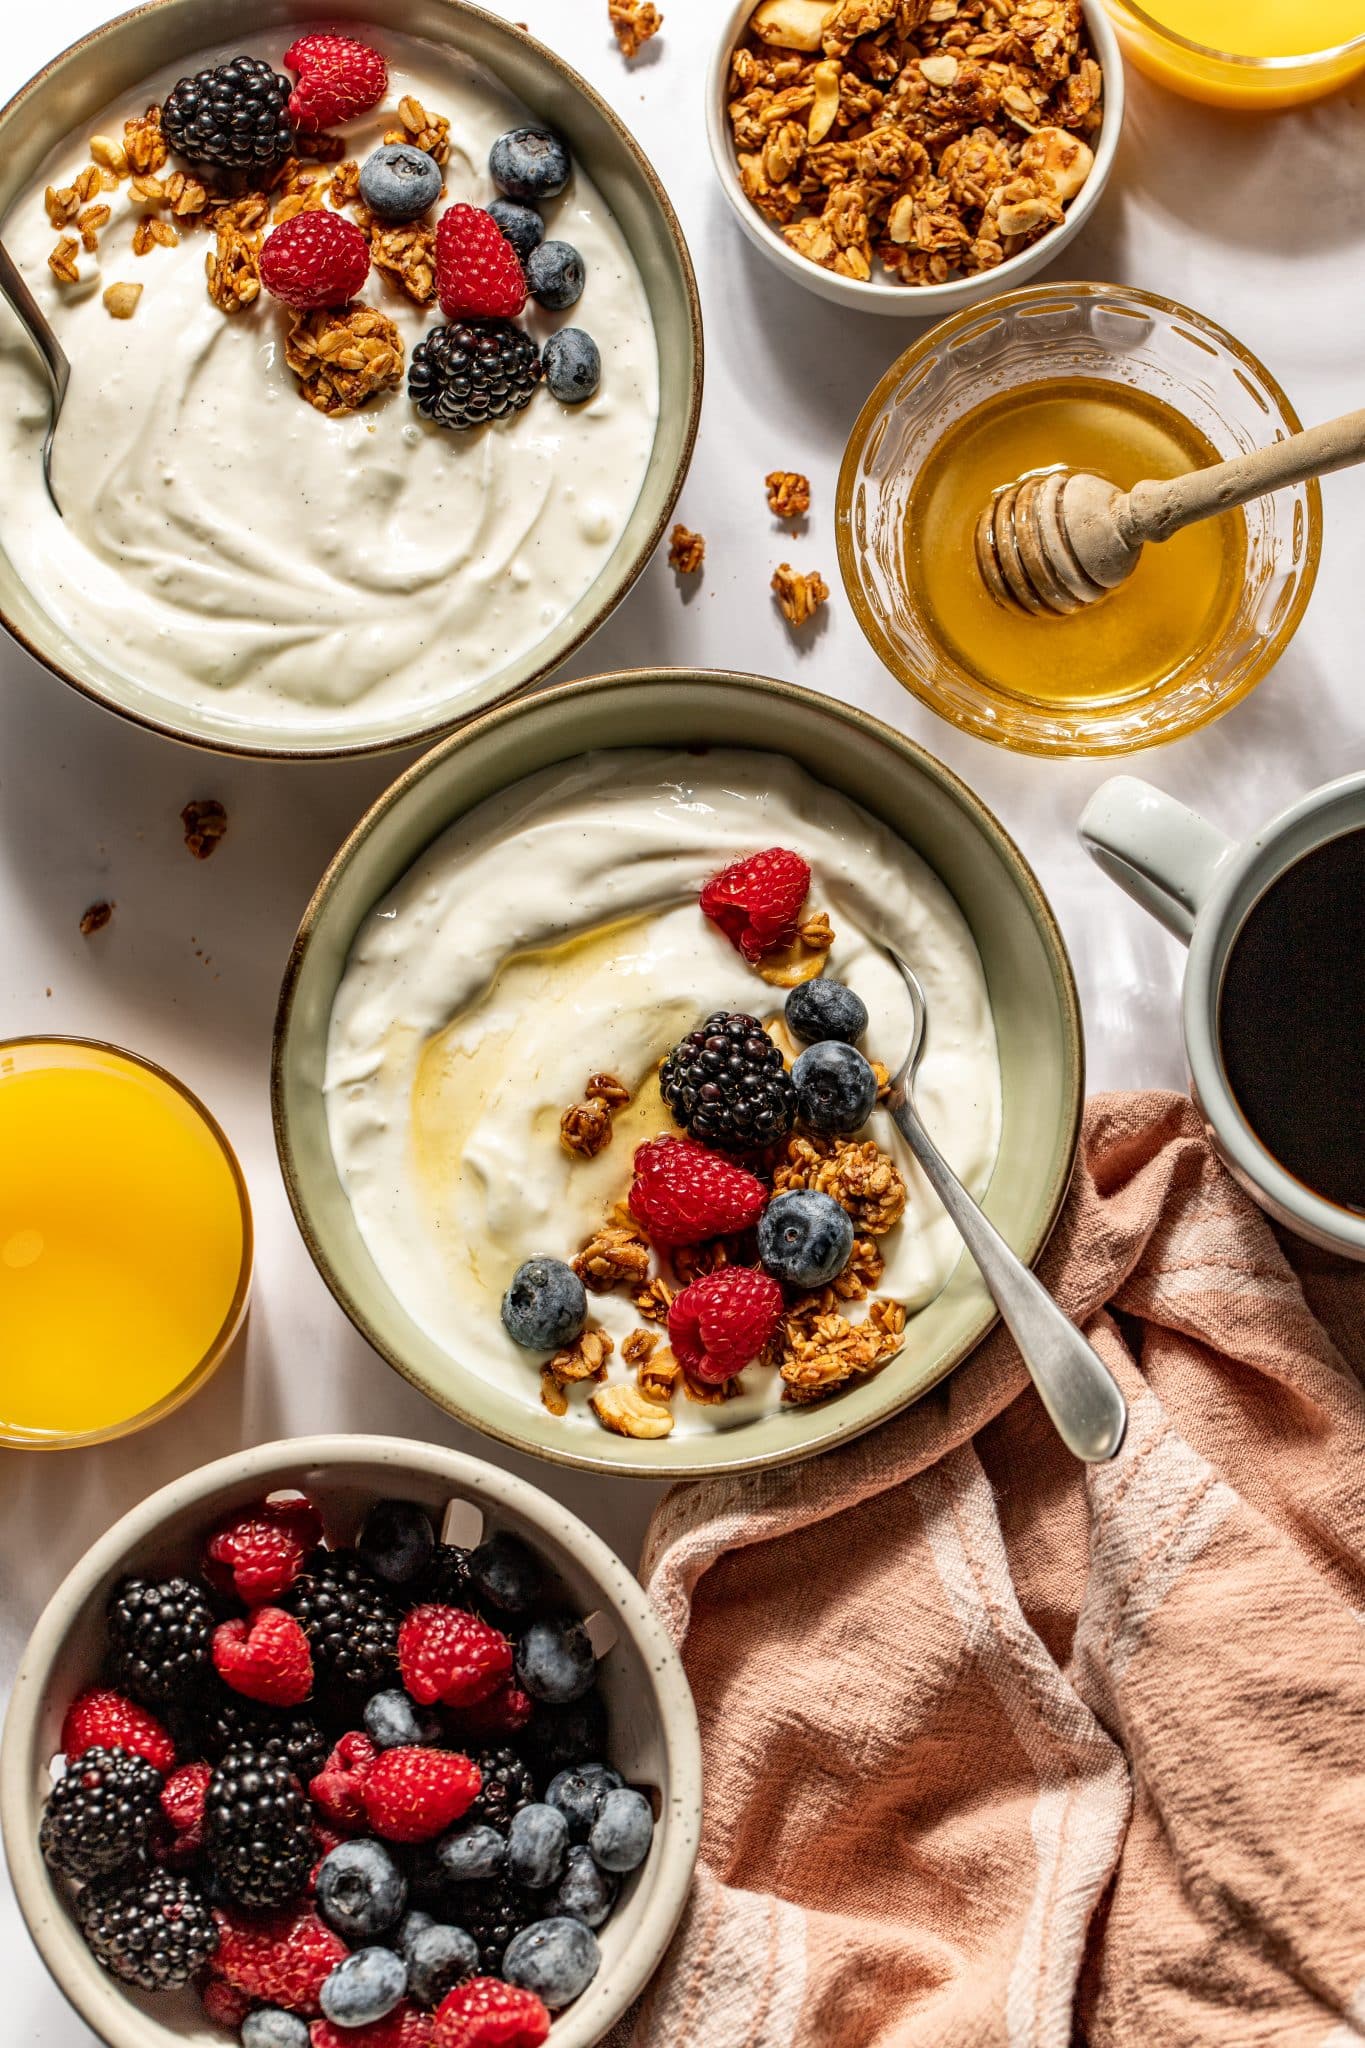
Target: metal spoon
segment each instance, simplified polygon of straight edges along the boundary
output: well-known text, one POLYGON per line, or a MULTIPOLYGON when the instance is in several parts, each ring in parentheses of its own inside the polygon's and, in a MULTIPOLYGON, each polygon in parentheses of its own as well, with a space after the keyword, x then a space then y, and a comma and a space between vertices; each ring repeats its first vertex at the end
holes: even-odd
POLYGON ((51 413, 41 452, 44 479, 51 502, 61 517, 61 508, 53 488, 51 465, 54 436, 70 380, 71 365, 50 324, 40 309, 18 267, 0 242, 0 291, 13 308, 42 357, 52 389, 51 413))
POLYGON ((1066 1446, 1082 1461, 1099 1462, 1114 1458, 1123 1440, 1128 1415, 1123 1395, 1098 1354, 983 1214, 931 1140, 913 1104, 913 1084, 924 1050, 927 1028, 927 1002, 917 977, 906 962, 889 946, 886 950, 906 983, 912 1006, 912 1038, 905 1059, 891 1080, 885 1105, 962 1238, 1017 1345, 1046 1410, 1066 1446))

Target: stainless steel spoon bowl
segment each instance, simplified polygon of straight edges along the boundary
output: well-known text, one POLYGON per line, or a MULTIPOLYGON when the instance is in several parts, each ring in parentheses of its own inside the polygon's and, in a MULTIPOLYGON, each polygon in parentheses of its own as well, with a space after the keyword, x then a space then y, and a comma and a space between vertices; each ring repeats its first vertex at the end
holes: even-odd
POLYGON ((984 1215, 933 1143, 914 1106, 913 1085, 926 1043, 928 1018, 926 997, 915 973, 892 948, 886 949, 909 991, 912 1013, 912 1035, 905 1058, 890 1083, 885 1105, 969 1250, 1018 1348, 1048 1414, 1066 1446, 1081 1460, 1098 1463, 1115 1457, 1123 1441, 1127 1418, 1125 1398, 1098 1354, 984 1215))
POLYGON ((51 385, 52 399, 50 418, 41 451, 44 480, 50 498, 60 517, 61 508, 53 487, 51 468, 54 437, 70 379, 71 365, 51 326, 40 309, 18 267, 4 246, 0 242, 0 289, 25 327, 42 359, 51 385))

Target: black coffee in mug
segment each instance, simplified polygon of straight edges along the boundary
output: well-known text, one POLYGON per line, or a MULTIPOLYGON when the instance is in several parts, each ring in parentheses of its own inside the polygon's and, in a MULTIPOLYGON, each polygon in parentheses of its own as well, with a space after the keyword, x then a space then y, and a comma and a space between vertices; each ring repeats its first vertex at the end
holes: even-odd
POLYGON ((1260 1141, 1286 1170, 1311 1190, 1344 1208, 1365 1212, 1365 829, 1345 834, 1313 850, 1281 874, 1254 906, 1232 945, 1219 994, 1218 1031, 1224 1070, 1239 1109, 1260 1141))

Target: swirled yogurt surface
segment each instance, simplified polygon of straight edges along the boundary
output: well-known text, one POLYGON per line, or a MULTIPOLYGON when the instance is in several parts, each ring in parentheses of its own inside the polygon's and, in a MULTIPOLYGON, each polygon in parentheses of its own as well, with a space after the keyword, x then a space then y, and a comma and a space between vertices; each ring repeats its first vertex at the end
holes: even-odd
MULTIPOLYGON (((178 76, 237 53, 236 41, 205 50, 154 77, 55 146, 34 188, 6 214, 0 231, 73 362, 73 376, 55 447, 54 479, 64 520, 46 497, 39 456, 49 403, 33 350, 7 307, 0 306, 0 543, 30 590, 75 640, 158 697, 211 709, 219 723, 325 731, 335 741, 387 719, 460 706, 545 636, 592 586, 618 542, 646 474, 658 411, 658 356, 644 287, 620 229, 582 166, 545 212, 548 232, 575 244, 586 259, 587 288, 569 313, 545 314, 531 301, 523 320, 541 343, 559 325, 585 326, 602 349, 602 386, 585 406, 563 407, 542 387, 524 412, 480 431, 456 434, 425 423, 400 388, 348 416, 326 417, 304 402, 282 352, 288 313, 267 298, 229 318, 207 296, 204 264, 213 236, 188 227, 177 246, 132 254, 132 231, 142 211, 127 180, 96 198, 113 209, 94 253, 79 254, 80 284, 59 285, 47 265, 58 236, 44 209, 44 186, 66 187, 90 160, 90 134, 123 135, 123 120, 162 100, 178 76), (144 287, 133 318, 114 320, 101 302, 105 286, 122 280, 144 287)), ((446 201, 489 202, 488 150, 495 137, 530 115, 493 76, 455 53, 384 33, 391 82, 384 105, 337 131, 360 159, 377 146, 405 94, 451 119, 446 201)), ((361 297, 396 321, 408 355, 441 311, 416 306, 375 269, 361 297)), ((280 68, 287 35, 250 36, 248 50, 280 68)))
MULTIPOLYGON (((633 1146, 673 1127, 658 1091, 656 1065, 682 1035, 720 1008, 779 1018, 786 992, 766 983, 697 907, 701 884, 730 861, 774 843, 796 849, 812 865, 811 906, 826 910, 837 934, 825 971, 855 988, 871 1012, 865 1050, 894 1067, 903 1052, 909 1015, 903 987, 880 947, 889 940, 914 963, 926 990, 931 1026, 916 1097, 937 1142, 974 1193, 985 1192, 1000 1140, 1001 1086, 994 1028, 982 966, 965 919, 942 882, 888 827, 786 758, 750 751, 603 750, 531 776, 473 810, 435 842, 361 927, 335 997, 324 1082, 333 1155, 363 1237, 385 1281, 413 1318, 461 1365, 537 1401, 540 1359, 513 1344, 500 1323, 500 1298, 520 1262, 538 1253, 569 1259, 628 1190, 633 1146), (633 1090, 605 1151, 586 1161, 560 1145, 559 1116, 603 1070, 633 1090)), ((961 1244, 888 1117, 878 1109, 865 1132, 895 1157, 910 1187, 905 1219, 879 1242, 887 1267, 876 1292, 918 1309, 937 1295, 960 1258, 961 1244)), ((678 1430, 730 1427, 778 1401, 781 1383, 770 1368, 745 1372, 740 1397, 716 1408, 674 1400, 678 1430)), ((616 1338, 610 1377, 629 1380, 619 1343, 641 1321, 626 1293, 590 1295, 590 1315, 616 1338)), ((580 1386, 564 1426, 597 1427, 580 1386)))

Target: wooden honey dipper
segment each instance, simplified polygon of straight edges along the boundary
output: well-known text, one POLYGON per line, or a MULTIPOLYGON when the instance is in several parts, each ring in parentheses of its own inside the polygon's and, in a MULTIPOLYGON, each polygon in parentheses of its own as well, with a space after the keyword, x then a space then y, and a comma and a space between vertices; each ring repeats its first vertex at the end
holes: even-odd
POLYGON ((1365 461, 1365 410, 1358 410, 1250 453, 1167 480, 1144 480, 1127 492, 1095 474, 1060 467, 1032 473, 995 493, 975 525, 975 558, 988 591, 999 604, 1035 614, 1071 614, 1103 598, 1134 573, 1146 542, 1163 541, 1182 528, 1275 490, 1365 461))

